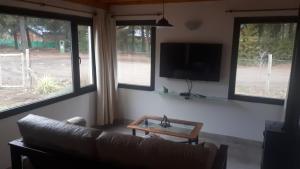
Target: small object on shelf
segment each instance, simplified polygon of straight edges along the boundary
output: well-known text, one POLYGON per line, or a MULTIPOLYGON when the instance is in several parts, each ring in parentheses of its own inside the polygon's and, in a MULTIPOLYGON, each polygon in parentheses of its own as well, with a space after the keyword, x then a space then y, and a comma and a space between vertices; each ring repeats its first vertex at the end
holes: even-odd
POLYGON ((180 93, 179 95, 184 97, 186 100, 190 99, 191 95, 192 94, 187 92, 185 93, 180 93))
POLYGON ((168 119, 166 115, 164 115, 162 120, 161 121, 160 126, 164 128, 171 127, 170 121, 168 119))
POLYGON ((194 97, 202 98, 206 98, 207 96, 199 94, 194 94, 194 97))
POLYGON ((168 93, 168 88, 164 86, 163 87, 163 91, 164 93, 168 93))

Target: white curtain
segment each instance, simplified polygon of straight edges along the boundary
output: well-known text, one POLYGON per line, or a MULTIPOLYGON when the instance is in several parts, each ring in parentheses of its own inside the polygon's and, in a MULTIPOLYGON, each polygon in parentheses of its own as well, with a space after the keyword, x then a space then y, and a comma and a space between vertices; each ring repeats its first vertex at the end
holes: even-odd
POLYGON ((96 125, 105 125, 112 124, 117 110, 116 95, 117 97, 117 82, 116 47, 116 40, 115 21, 108 13, 103 10, 99 10, 93 19, 94 25, 95 52, 97 85, 96 114, 96 125))

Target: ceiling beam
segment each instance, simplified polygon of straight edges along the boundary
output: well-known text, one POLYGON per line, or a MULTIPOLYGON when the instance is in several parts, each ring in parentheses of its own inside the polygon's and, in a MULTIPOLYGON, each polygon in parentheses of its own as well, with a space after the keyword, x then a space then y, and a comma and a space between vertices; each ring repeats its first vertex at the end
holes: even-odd
MULTIPOLYGON (((110 6, 115 5, 127 5, 144 4, 156 4, 161 3, 164 1, 162 0, 66 0, 64 1, 68 1, 81 4, 90 6, 104 9, 108 9, 110 6)), ((172 3, 189 2, 193 2, 210 1, 219 1, 217 0, 165 0, 165 3, 172 3)))
POLYGON ((65 0, 63 1, 73 2, 71 3, 76 3, 89 6, 103 9, 109 9, 109 4, 107 3, 103 3, 102 0, 65 0))
MULTIPOLYGON (((126 5, 143 4, 156 4, 164 2, 161 0, 102 0, 103 3, 106 3, 110 5, 126 5)), ((193 2, 210 1, 218 1, 216 0, 165 0, 165 3, 176 3, 189 2, 193 2)))

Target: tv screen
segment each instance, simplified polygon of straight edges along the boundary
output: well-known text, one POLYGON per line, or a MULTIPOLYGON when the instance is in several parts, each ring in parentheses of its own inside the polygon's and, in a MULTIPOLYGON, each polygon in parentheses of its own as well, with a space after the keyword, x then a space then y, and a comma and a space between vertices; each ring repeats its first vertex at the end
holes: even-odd
POLYGON ((207 81, 219 81, 220 77, 220 73, 222 50, 222 44, 213 44, 191 43, 161 43, 160 64, 160 76, 163 77, 182 79, 198 80, 207 81))

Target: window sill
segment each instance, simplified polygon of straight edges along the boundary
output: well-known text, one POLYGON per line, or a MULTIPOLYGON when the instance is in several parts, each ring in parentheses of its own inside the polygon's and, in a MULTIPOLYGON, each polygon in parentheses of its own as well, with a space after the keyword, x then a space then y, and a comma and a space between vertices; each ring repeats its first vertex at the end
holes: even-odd
POLYGON ((228 99, 237 100, 250 102, 259 103, 267 104, 280 105, 284 105, 284 100, 282 99, 269 98, 259 97, 250 96, 240 95, 233 95, 228 97, 230 98, 228 99))
POLYGON ((0 119, 8 118, 9 117, 19 114, 29 111, 39 108, 56 103, 82 95, 88 93, 96 91, 96 87, 92 86, 89 86, 82 89, 85 89, 75 93, 75 92, 63 95, 45 100, 40 101, 30 104, 22 106, 9 109, 2 112, 0 112, 0 119))
POLYGON ((154 91, 154 85, 148 86, 140 86, 136 85, 122 84, 118 84, 118 88, 130 89, 137 90, 150 91, 154 91))

